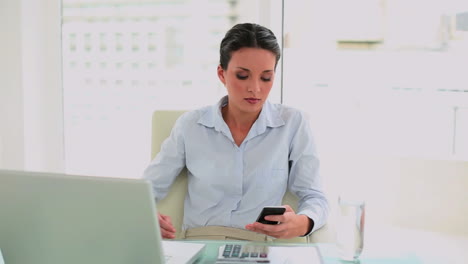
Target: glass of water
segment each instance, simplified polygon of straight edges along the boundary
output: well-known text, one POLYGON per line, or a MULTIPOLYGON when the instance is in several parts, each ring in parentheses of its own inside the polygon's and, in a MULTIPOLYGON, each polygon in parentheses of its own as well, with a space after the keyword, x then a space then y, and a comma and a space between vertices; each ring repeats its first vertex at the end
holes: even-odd
POLYGON ((359 257, 363 249, 364 237, 365 207, 365 202, 361 200, 346 198, 340 196, 338 199, 337 226, 337 245, 339 255, 342 260, 353 262, 359 262, 359 257))

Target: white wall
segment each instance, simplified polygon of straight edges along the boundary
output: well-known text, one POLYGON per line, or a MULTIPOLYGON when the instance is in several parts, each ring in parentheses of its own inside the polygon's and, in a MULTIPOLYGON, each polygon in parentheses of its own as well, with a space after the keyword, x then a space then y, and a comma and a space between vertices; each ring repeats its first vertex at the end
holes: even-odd
POLYGON ((408 158, 355 155, 322 155, 322 174, 332 207, 336 206, 338 195, 344 193, 358 196, 366 200, 366 223, 388 225, 442 233, 450 235, 468 237, 468 228, 466 224, 468 220, 468 180, 468 161, 446 160, 436 160, 416 158, 408 158))
POLYGON ((11 0, 2 0, 0 6, 0 32, 6 32, 0 36, 1 49, 0 74, 2 74, 0 86, 0 143, 0 167, 9 169, 51 171, 63 171, 64 166, 63 147, 63 116, 61 78, 61 58, 60 54, 61 46, 60 0, 25 0, 21 1, 11 0))
MULTIPOLYGON (((0 168, 57 171, 63 171, 63 122, 60 54, 60 0, 21 0, 1 0, 0 5, 0 56, 0 123, 0 168)), ((465 224, 468 220, 468 162, 464 161, 433 160, 410 158, 389 158, 328 153, 322 156, 323 174, 332 203, 336 203, 336 195, 346 187, 354 188, 362 193, 368 199, 368 221, 380 221, 403 226, 456 234, 468 235, 468 229, 465 224)))
POLYGON ((23 167, 24 163, 24 149, 23 136, 24 128, 22 120, 23 112, 21 64, 21 7, 19 1, 9 0, 0 1, 0 32, 2 32, 0 41, 1 45, 0 52, 0 80, 0 138, 2 143, 0 150, 1 156, 0 165, 6 168, 15 169, 19 169, 23 167))

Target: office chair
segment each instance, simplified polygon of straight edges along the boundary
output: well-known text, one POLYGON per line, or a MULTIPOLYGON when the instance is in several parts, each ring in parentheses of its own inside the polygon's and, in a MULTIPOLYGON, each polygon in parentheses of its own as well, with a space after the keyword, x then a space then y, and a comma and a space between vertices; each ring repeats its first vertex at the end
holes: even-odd
MULTIPOLYGON (((187 174, 185 168, 176 179, 171 187, 167 196, 157 204, 159 212, 170 216, 177 231, 176 234, 176 238, 181 238, 181 229, 184 211, 184 200, 188 189, 187 186, 187 174)), ((152 160, 160 150, 162 142, 168 137, 175 122, 179 116, 186 111, 178 111, 158 110, 153 113, 152 122, 152 133, 151 154, 152 160)), ((297 208, 298 200, 296 196, 288 191, 283 198, 283 204, 289 204, 296 212, 297 208)), ((276 239, 275 242, 305 243, 309 242, 309 237, 296 237, 298 238, 286 239, 276 239)), ((314 235, 317 233, 317 230, 314 235)))

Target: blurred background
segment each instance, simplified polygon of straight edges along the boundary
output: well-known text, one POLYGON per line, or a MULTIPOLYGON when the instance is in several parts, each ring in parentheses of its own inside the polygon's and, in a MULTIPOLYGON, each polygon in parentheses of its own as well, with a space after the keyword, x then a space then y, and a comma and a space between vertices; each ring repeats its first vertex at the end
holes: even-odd
POLYGON ((231 0, 1 0, 0 8, 0 168, 59 172, 100 176, 139 178, 150 160, 151 114, 156 109, 192 109, 216 103, 226 92, 215 74, 219 60, 219 44, 226 31, 236 23, 249 22, 259 23, 273 30, 281 44, 283 55, 277 70, 277 78, 270 96, 271 101, 296 107, 308 113, 322 160, 322 173, 332 201, 339 193, 350 192, 364 196, 375 214, 370 217, 394 224, 450 233, 468 235, 468 229, 463 225, 468 219, 467 195, 465 191, 468 186, 468 76, 465 71, 468 58, 468 2, 461 0, 333 0, 329 1, 231 0), (432 217, 435 209, 439 217, 432 217))

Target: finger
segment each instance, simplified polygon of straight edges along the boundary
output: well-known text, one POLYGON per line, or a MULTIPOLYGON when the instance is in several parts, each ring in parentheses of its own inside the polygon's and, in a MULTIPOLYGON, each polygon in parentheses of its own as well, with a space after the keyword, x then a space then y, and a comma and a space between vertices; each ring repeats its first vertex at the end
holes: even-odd
POLYGON ((286 222, 290 219, 292 215, 296 215, 295 214, 294 212, 285 212, 284 214, 280 215, 271 215, 265 216, 265 220, 273 221, 277 221, 281 223, 285 223, 286 222))
POLYGON ((166 217, 162 215, 160 215, 159 219, 159 223, 161 228, 173 233, 177 232, 176 231, 176 230, 172 224, 169 217, 166 217))
POLYGON ((293 212, 294 214, 294 211, 290 205, 281 205, 286 208, 286 212, 293 212))
POLYGON ((163 220, 159 222, 161 223, 160 224, 161 236, 164 238, 168 238, 170 239, 175 238, 175 230, 170 223, 164 222, 164 220, 163 220))
POLYGON ((162 227, 160 228, 162 236, 165 238, 175 238, 175 231, 173 230, 169 230, 162 227))
POLYGON ((171 217, 169 215, 165 215, 161 214, 159 216, 163 219, 169 222, 171 222, 171 217))
POLYGON ((256 227, 256 232, 260 233, 277 238, 284 238, 287 233, 288 233, 287 227, 288 226, 284 224, 280 224, 278 225, 264 225, 260 227, 256 227))
POLYGON ((274 215, 267 215, 269 216, 265 216, 265 220, 277 222, 285 222, 285 218, 284 216, 274 215))
POLYGON ((256 223, 253 224, 253 226, 257 231, 261 231, 263 233, 267 232, 269 233, 273 233, 280 232, 284 229, 284 225, 278 225, 264 224, 256 222, 256 223))
POLYGON ((173 226, 172 224, 163 222, 164 223, 160 224, 160 227, 163 229, 168 231, 169 232, 175 233, 176 231, 176 230, 173 226))
POLYGON ((162 237, 167 239, 171 239, 175 238, 175 233, 167 231, 167 230, 161 228, 161 235, 162 237))
POLYGON ((165 230, 163 231, 170 233, 175 234, 176 231, 175 228, 174 228, 171 226, 168 227, 164 226, 160 226, 161 230, 165 230))
POLYGON ((284 236, 285 233, 286 235, 284 228, 278 228, 278 225, 266 225, 256 222, 258 223, 249 224, 245 226, 247 230, 266 235, 277 238, 280 238, 284 236), (271 229, 277 229, 279 230, 272 230, 271 229), (277 227, 272 227, 270 226, 275 226, 277 227), (270 230, 264 230, 266 229, 270 229, 270 230))

